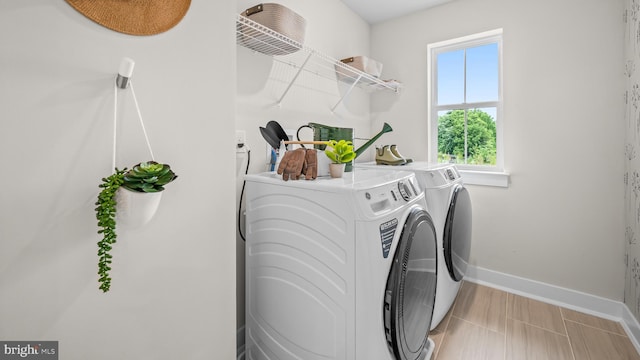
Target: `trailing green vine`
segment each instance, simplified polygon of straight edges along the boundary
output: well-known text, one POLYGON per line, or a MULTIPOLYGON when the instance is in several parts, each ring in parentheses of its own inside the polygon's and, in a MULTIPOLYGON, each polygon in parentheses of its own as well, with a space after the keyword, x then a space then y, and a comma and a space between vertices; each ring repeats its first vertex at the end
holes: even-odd
POLYGON ((100 285, 99 289, 105 292, 109 291, 111 282, 111 278, 109 274, 112 256, 109 252, 112 250, 112 246, 116 241, 117 236, 116 231, 116 204, 115 195, 117 190, 124 182, 124 175, 127 169, 119 170, 116 167, 115 173, 106 178, 101 179, 103 183, 98 186, 102 189, 98 196, 97 206, 95 209, 99 228, 98 233, 103 235, 102 240, 97 243, 98 247, 98 272, 100 285))

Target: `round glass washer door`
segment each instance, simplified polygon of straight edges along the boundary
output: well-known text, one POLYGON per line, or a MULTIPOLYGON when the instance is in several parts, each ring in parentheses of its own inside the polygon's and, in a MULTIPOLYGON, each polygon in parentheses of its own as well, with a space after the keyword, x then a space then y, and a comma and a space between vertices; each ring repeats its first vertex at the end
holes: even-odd
POLYGON ((387 282, 383 312, 386 338, 390 349, 397 360, 415 360, 420 359, 427 341, 432 318, 435 299, 437 259, 437 247, 435 227, 429 214, 423 209, 415 208, 410 213, 404 226, 395 252, 391 269, 387 282))
POLYGON ((462 280, 466 272, 470 254, 472 231, 472 206, 468 190, 463 185, 456 185, 453 190, 444 229, 444 235, 443 244, 445 261, 450 275, 453 280, 458 281, 462 280))

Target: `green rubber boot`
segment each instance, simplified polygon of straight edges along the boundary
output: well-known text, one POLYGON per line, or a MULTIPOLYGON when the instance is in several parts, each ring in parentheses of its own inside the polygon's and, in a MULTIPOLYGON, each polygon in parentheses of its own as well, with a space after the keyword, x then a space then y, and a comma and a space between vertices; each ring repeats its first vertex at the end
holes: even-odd
POLYGON ((395 156, 391 151, 388 144, 381 147, 376 147, 376 164, 381 165, 403 165, 407 162, 403 159, 395 156))

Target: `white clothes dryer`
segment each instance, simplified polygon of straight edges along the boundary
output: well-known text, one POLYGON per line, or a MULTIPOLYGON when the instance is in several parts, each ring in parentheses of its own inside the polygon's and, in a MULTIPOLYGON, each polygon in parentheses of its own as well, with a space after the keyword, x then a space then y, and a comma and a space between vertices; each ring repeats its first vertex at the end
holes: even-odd
POLYGON ((435 224, 438 242, 437 275, 437 285, 434 312, 431 325, 431 329, 435 328, 442 320, 450 309, 456 297, 467 269, 470 253, 472 234, 472 206, 468 190, 464 186, 463 181, 455 165, 451 164, 420 162, 414 162, 399 166, 377 165, 373 163, 354 164, 355 168, 366 168, 390 171, 410 171, 415 173, 421 189, 425 191, 426 207, 435 224))
POLYGON ((424 205, 424 196, 413 173, 356 169, 339 179, 321 178, 314 180, 284 181, 273 172, 246 176, 246 358, 252 360, 329 359, 354 360, 429 360, 434 347, 433 341, 428 338, 435 300, 437 243, 435 226, 424 205))

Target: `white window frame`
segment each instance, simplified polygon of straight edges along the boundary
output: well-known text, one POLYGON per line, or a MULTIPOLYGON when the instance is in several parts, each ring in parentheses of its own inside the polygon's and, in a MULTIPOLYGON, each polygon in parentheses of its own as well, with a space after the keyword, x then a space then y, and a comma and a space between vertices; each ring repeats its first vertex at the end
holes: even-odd
MULTIPOLYGON (((427 66, 429 97, 428 95, 429 150, 428 157, 431 162, 438 162, 438 112, 442 110, 458 109, 465 110, 487 107, 496 107, 496 166, 457 164, 458 168, 463 175, 465 182, 471 184, 507 187, 509 182, 509 175, 504 171, 503 116, 503 96, 502 92, 503 86, 503 32, 501 28, 480 33, 430 44, 427 47, 427 66), (498 101, 456 104, 437 105, 437 56, 441 53, 465 49, 484 45, 497 43, 498 49, 498 101)), ((465 92, 466 90, 466 73, 465 75, 465 92)))

